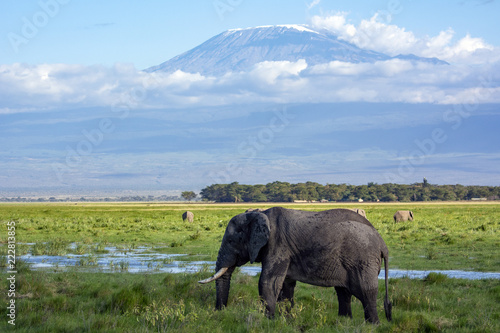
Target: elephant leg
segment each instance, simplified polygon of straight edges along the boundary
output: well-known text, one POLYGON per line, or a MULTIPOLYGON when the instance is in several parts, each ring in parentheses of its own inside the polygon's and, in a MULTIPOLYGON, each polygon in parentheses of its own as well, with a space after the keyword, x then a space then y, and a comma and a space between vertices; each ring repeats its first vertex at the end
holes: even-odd
POLYGON ((377 312, 377 307, 376 303, 377 299, 378 289, 372 289, 365 291, 363 291, 362 296, 359 298, 362 303, 364 309, 365 319, 366 321, 374 324, 378 324, 379 320, 377 312))
POLYGON ((278 297, 278 302, 282 302, 288 300, 290 301, 290 307, 287 307, 287 312, 290 312, 291 309, 294 305, 294 289, 296 285, 296 281, 291 279, 286 278, 283 284, 282 290, 281 291, 278 297))
POLYGON ((286 274, 286 270, 280 273, 274 272, 273 274, 272 270, 263 270, 259 280, 259 294, 266 307, 266 313, 269 318, 273 318, 275 313, 276 304, 284 283, 286 274))
POLYGON ((351 303, 351 299, 352 295, 347 288, 343 287, 335 287, 336 293, 337 293, 339 308, 338 315, 341 316, 347 316, 351 318, 352 318, 351 303))

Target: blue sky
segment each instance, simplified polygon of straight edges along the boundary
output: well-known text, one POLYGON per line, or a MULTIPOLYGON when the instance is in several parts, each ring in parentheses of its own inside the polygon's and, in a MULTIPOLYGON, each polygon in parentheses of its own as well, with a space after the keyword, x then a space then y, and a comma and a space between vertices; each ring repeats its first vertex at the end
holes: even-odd
POLYGON ((500 69, 499 2, 483 0, 432 1, 400 0, 368 1, 264 1, 234 0, 184 1, 96 1, 60 0, 10 1, 0 2, 0 195, 49 191, 56 193, 75 193, 118 190, 166 191, 197 190, 216 182, 264 183, 274 181, 366 184, 370 182, 414 183, 425 177, 432 183, 500 185, 500 69), (161 63, 228 29, 279 24, 306 24, 313 29, 330 32, 359 47, 392 55, 405 54, 439 58, 448 62, 447 66, 419 63, 395 59, 367 64, 335 61, 312 66, 304 61, 259 63, 246 72, 231 72, 222 77, 203 76, 198 73, 146 73, 141 70, 161 63))
POLYGON ((87 65, 99 64, 130 63, 141 69, 156 65, 193 47, 227 29, 265 25, 288 24, 308 24, 315 15, 325 16, 344 11, 350 23, 357 25, 361 21, 371 18, 375 13, 380 13, 384 21, 398 26, 414 33, 417 37, 434 36, 450 28, 455 32, 454 38, 459 39, 469 34, 473 37, 482 38, 486 43, 498 46, 500 42, 498 16, 500 12, 499 1, 477 0, 433 1, 390 0, 376 1, 336 1, 332 0, 312 1, 215 0, 201 1, 188 0, 182 1, 169 1, 151 0, 147 1, 89 0, 85 1, 67 0, 9 1, 0 3, 0 62, 4 64, 19 62, 31 64, 50 63, 82 64, 87 65), (12 32, 22 36, 22 29, 26 24, 25 18, 32 23, 38 22, 37 32, 28 38, 28 43, 19 44, 17 53, 7 35, 12 32), (40 12, 50 14, 46 21, 40 12))

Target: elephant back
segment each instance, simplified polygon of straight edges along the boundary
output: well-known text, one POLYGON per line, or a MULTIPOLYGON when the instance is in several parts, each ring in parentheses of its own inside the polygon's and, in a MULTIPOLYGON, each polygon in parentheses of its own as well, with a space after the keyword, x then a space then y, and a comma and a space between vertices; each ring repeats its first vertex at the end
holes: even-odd
POLYGON ((245 213, 254 212, 262 212, 263 210, 259 208, 250 208, 246 210, 245 213))
POLYGON ((395 222, 401 222, 409 220, 413 221, 413 213, 410 211, 397 211, 394 215, 393 217, 395 222))
POLYGON ((190 223, 194 221, 194 214, 192 212, 188 211, 187 211, 182 214, 182 218, 184 222, 190 222, 190 223))
POLYGON ((357 212, 350 209, 334 209, 325 211, 328 214, 332 216, 335 221, 353 221, 361 223, 370 226, 374 228, 374 227, 368 219, 364 216, 357 212))
POLYGON ((357 222, 367 225, 375 229, 373 225, 366 218, 355 212, 349 209, 334 209, 316 212, 306 211, 301 211, 288 209, 280 207, 274 207, 262 212, 267 215, 272 220, 278 216, 283 218, 286 220, 298 219, 309 220, 326 221, 329 223, 335 223, 348 221, 357 222), (299 216, 296 212, 300 212, 299 216))

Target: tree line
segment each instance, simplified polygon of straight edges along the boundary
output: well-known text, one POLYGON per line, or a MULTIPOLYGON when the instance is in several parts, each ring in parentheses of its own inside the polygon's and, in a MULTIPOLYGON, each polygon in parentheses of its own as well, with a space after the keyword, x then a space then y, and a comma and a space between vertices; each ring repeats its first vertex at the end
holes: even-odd
POLYGON ((494 186, 435 185, 429 184, 426 179, 421 183, 416 183, 409 185, 388 183, 384 184, 378 184, 371 182, 366 185, 332 184, 323 185, 315 182, 309 182, 293 184, 286 182, 277 181, 263 185, 245 185, 234 182, 230 184, 214 184, 204 188, 200 193, 202 200, 218 202, 293 202, 298 200, 303 201, 321 201, 344 202, 360 201, 375 202, 380 201, 384 202, 439 201, 473 200, 477 199, 496 200, 500 199, 500 186, 494 186))

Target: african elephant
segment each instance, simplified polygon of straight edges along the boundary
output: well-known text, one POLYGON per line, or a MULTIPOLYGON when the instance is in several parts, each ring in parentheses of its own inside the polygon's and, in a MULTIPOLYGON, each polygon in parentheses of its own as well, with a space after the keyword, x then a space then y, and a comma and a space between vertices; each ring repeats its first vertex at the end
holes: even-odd
POLYGON ((397 211, 394 215, 393 217, 395 222, 407 221, 408 220, 413 221, 413 215, 412 211, 397 211))
POLYGON ((221 309, 227 305, 229 293, 231 276, 236 267, 241 266, 249 262, 262 262, 262 270, 259 282, 259 294, 266 307, 266 312, 269 317, 274 317, 276 302, 288 300, 294 305, 294 289, 297 281, 324 287, 335 287, 339 304, 339 315, 352 317, 351 306, 352 294, 362 302, 366 320, 373 323, 379 323, 376 304, 378 289, 378 276, 383 258, 385 262, 385 297, 384 306, 387 319, 391 321, 391 304, 388 299, 388 250, 381 236, 368 220, 350 210, 338 209, 316 212, 301 211, 276 207, 260 212, 244 213, 231 218, 223 237, 216 264, 216 274, 200 283, 216 282, 216 308, 221 309))
POLYGON ((250 208, 245 211, 246 213, 251 212, 259 212, 263 211, 262 209, 258 208, 250 208))
POLYGON ((366 218, 366 214, 364 210, 363 209, 355 208, 351 208, 353 209, 349 209, 357 213, 366 218))
POLYGON ((182 218, 184 222, 193 222, 194 220, 194 214, 192 212, 188 211, 187 211, 182 214, 182 218))

